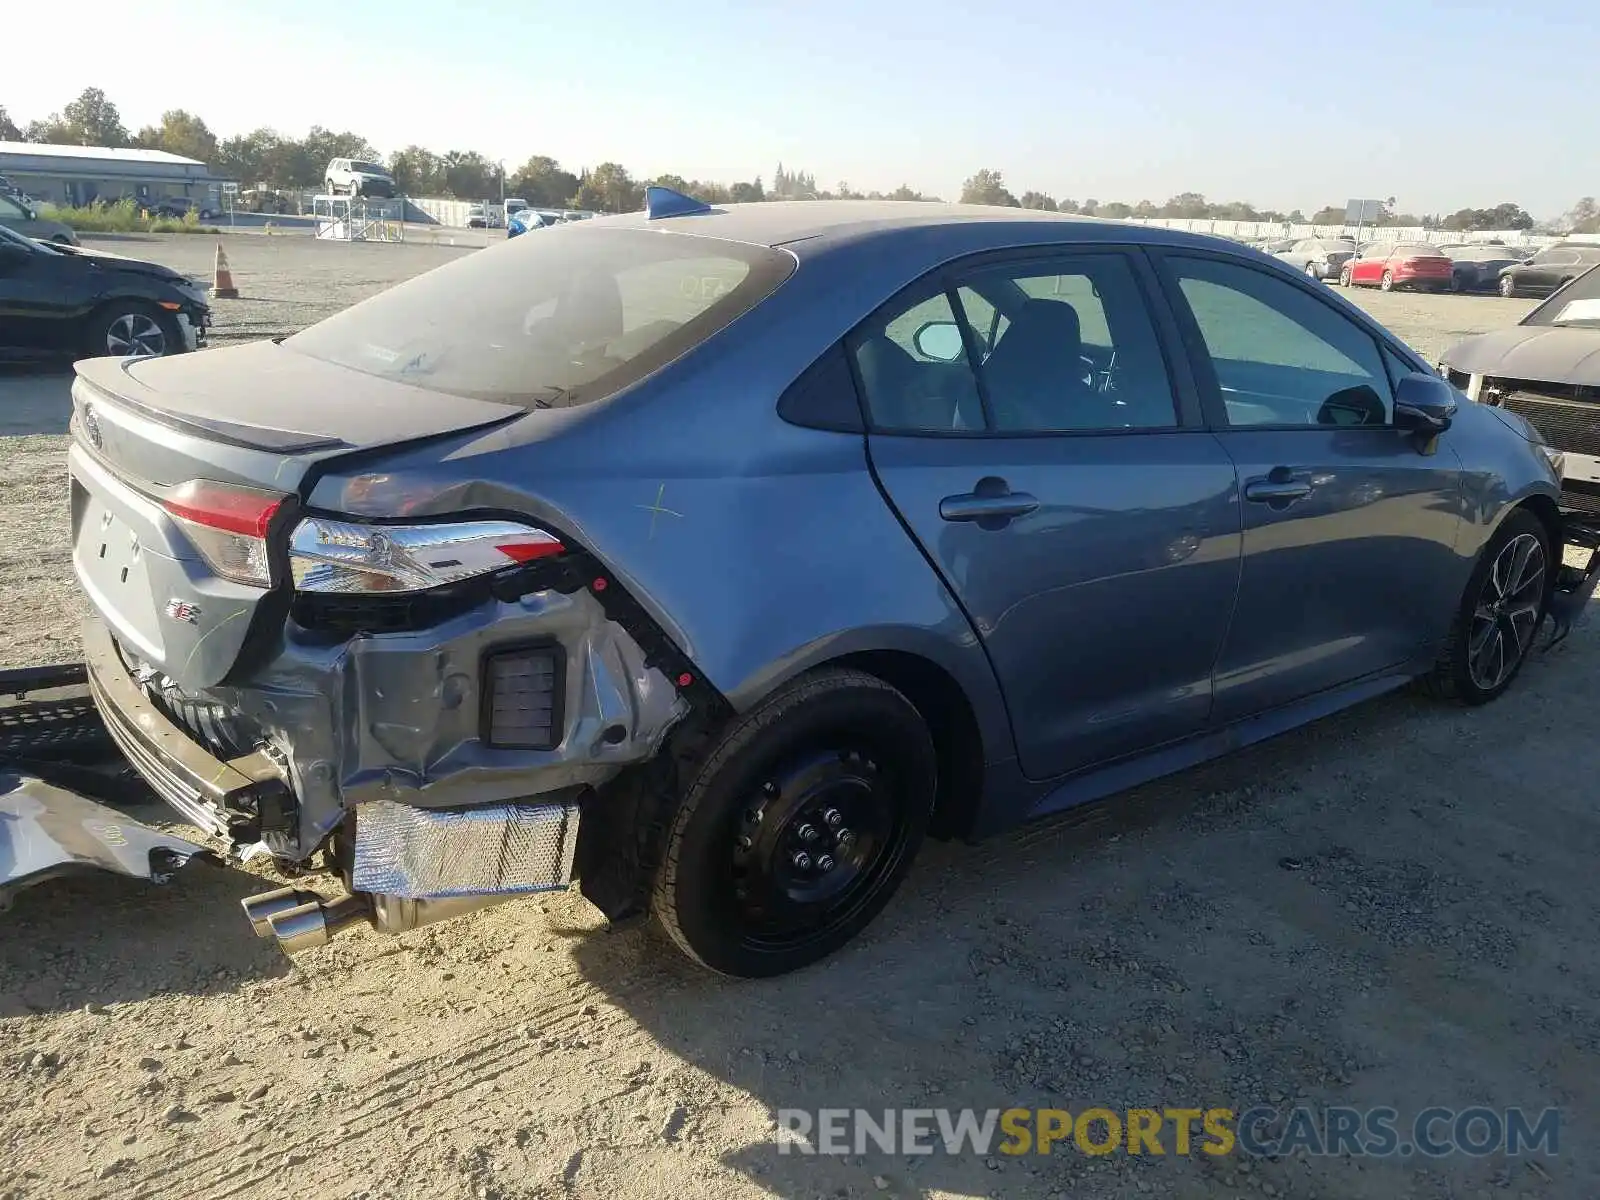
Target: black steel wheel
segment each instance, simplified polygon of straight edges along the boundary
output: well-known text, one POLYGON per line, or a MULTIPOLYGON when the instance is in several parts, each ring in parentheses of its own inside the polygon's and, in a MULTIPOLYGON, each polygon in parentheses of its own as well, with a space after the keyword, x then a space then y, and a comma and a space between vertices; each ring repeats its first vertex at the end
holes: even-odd
POLYGON ((1503 694, 1524 666, 1547 610, 1553 580, 1552 539, 1546 526, 1528 510, 1518 509, 1509 514, 1480 556, 1463 597, 1443 655, 1426 683, 1432 694, 1479 706, 1503 694))
POLYGON ((675 817, 651 902, 662 928, 681 950, 711 970, 739 977, 780 975, 819 960, 847 943, 883 909, 910 867, 926 827, 936 787, 935 753, 930 734, 914 706, 898 691, 874 676, 848 669, 826 669, 801 677, 725 730, 694 773, 675 817))

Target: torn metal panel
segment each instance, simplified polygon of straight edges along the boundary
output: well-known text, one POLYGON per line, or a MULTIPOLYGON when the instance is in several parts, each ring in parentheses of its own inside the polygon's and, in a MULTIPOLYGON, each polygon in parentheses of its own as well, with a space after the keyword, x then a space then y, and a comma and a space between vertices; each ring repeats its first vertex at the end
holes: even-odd
POLYGON ((343 820, 347 810, 381 800, 428 808, 508 804, 609 780, 624 766, 648 759, 689 706, 670 679, 645 663, 645 651, 589 594, 547 590, 507 602, 495 600, 426 630, 361 636, 332 645, 290 635, 275 658, 243 688, 217 687, 207 694, 247 718, 278 753, 300 804, 299 855, 306 855, 343 820), (559 643, 564 661, 561 741, 551 749, 489 747, 482 738, 483 663, 487 654, 536 639, 559 643))
POLYGON ((107 806, 29 774, 0 769, 0 903, 17 890, 75 870, 106 870, 163 884, 196 854, 210 854, 203 846, 152 829, 107 806))

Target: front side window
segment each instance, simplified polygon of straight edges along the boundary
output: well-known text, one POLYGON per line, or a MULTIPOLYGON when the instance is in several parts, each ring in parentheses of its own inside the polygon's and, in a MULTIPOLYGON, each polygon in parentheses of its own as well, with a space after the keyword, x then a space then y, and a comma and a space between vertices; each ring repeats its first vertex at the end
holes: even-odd
POLYGON ((1208 259, 1174 257, 1171 263, 1212 365, 1230 427, 1268 426, 1313 427, 1390 424, 1393 416, 1393 391, 1377 342, 1365 329, 1293 284, 1245 266, 1208 259))
POLYGON ((0 216, 16 219, 27 219, 28 214, 20 205, 8 197, 0 196, 0 216))
POLYGON ((521 238, 437 268, 332 316, 284 340, 284 348, 374 376, 459 396, 539 408, 574 406, 604 398, 641 379, 695 347, 767 297, 792 273, 795 259, 783 251, 726 240, 639 230, 574 226, 536 239, 521 238))
POLYGON ((850 341, 873 424, 882 430, 928 432, 983 431, 999 434, 1174 428, 1177 424, 1173 393, 1155 330, 1132 267, 1122 255, 1104 253, 972 273, 948 293, 929 286, 863 327, 850 341))

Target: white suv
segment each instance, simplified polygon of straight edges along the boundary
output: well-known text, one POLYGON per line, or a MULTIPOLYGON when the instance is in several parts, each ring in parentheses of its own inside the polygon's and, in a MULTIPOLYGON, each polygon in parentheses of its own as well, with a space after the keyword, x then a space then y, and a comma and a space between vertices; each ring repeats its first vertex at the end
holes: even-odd
POLYGON ((343 193, 353 196, 372 196, 388 198, 396 194, 395 182, 391 174, 380 164, 359 160, 341 158, 331 160, 325 172, 326 191, 332 195, 343 193))

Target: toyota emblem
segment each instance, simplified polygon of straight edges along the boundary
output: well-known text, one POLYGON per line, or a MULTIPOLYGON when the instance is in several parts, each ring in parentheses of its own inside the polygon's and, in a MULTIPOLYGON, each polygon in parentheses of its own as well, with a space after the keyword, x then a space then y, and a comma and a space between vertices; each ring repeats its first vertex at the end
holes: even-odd
POLYGON ((103 449, 103 435, 93 408, 92 404, 86 403, 82 411, 82 422, 84 430, 89 442, 95 450, 103 449))

